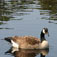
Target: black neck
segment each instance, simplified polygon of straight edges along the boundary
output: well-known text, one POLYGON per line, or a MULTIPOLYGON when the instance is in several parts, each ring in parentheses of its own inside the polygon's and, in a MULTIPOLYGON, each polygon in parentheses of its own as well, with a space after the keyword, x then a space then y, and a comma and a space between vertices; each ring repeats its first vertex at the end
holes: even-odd
POLYGON ((42 32, 41 31, 40 38, 41 42, 44 40, 46 40, 45 37, 44 33, 42 32))

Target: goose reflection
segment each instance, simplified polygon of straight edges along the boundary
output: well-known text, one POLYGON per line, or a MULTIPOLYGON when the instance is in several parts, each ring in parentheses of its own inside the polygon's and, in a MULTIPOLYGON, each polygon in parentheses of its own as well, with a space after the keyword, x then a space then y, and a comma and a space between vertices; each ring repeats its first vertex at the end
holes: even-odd
POLYGON ((49 50, 50 49, 44 50, 26 50, 22 49, 18 50, 19 49, 13 48, 12 47, 7 51, 5 53, 6 55, 9 54, 7 55, 11 54, 15 57, 35 57, 40 54, 40 57, 44 57, 48 54, 49 50))

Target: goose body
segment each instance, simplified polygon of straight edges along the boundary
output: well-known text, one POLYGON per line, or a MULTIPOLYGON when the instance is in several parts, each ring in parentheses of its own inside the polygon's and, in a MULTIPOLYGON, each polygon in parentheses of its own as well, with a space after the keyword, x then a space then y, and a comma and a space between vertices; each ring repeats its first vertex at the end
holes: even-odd
MULTIPOLYGON (((38 38, 33 36, 20 36, 8 37, 4 39, 12 44, 12 47, 24 49, 45 49, 49 47, 48 41, 46 40, 44 36, 46 32, 47 33, 49 31, 45 30, 47 31, 43 30, 42 30, 40 35, 41 37, 40 36, 41 39, 38 38)), ((46 28, 45 27, 45 29, 46 29, 46 28)))

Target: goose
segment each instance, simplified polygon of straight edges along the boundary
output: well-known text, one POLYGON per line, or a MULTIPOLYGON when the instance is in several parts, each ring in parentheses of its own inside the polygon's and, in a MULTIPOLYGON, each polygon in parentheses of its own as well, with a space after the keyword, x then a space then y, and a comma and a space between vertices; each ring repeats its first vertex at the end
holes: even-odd
POLYGON ((49 44, 47 40, 45 38, 45 34, 48 34, 49 37, 49 35, 48 28, 44 28, 41 30, 40 39, 36 37, 32 36, 15 36, 9 37, 5 37, 4 40, 9 41, 7 42, 11 43, 12 47, 19 49, 45 49, 49 48, 49 44))

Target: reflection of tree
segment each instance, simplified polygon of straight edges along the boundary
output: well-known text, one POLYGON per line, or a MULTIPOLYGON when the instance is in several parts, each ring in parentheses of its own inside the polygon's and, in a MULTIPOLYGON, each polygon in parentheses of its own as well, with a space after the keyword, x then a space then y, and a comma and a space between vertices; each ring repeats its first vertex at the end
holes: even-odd
POLYGON ((4 2, 4 0, 0 0, 0 2, 4 2))
POLYGON ((2 0, 2 3, 0 0, 0 21, 8 21, 9 18, 6 16, 4 16, 5 12, 5 2, 6 1, 2 0))
MULTIPOLYGON (((11 13, 12 14, 13 14, 17 12, 18 10, 18 12, 22 12, 21 15, 24 15, 23 11, 24 12, 28 12, 28 10, 26 9, 32 8, 28 5, 31 4, 36 3, 34 2, 35 0, 11 0, 8 2, 7 2, 4 0, 0 0, 0 21, 9 21, 12 17, 11 13)), ((49 14, 49 16, 56 13, 57 11, 57 5, 56 7, 57 3, 57 0, 36 0, 36 2, 38 2, 40 5, 41 8, 39 9, 43 11, 40 12, 40 15, 44 15, 48 16, 49 14), (49 11, 44 11, 47 10, 49 11), (39 2, 39 1, 40 1, 41 2, 39 2)), ((44 17, 42 17, 42 19, 47 19, 44 17)), ((15 16, 14 18, 16 19, 15 16)), ((30 10, 30 12, 31 12, 31 11, 30 10)), ((19 13, 19 15, 20 15, 20 14, 19 13)), ((56 17, 56 19, 57 19, 57 18, 56 17)))
MULTIPOLYGON (((22 9, 27 9, 29 7, 27 6, 24 5, 26 4, 27 5, 28 2, 28 4, 33 3, 33 0, 28 1, 30 0, 20 0, 20 3, 19 0, 11 0, 8 2, 4 0, 0 0, 0 21, 9 21, 10 19, 11 18, 12 18, 11 14, 16 12, 20 10, 21 11, 25 11, 22 9)), ((22 15, 23 15, 23 14, 22 13, 22 15)))
MULTIPOLYGON (((42 10, 44 10, 44 11, 43 11, 39 13, 43 15, 46 14, 44 15, 49 15, 50 17, 54 14, 56 14, 57 12, 57 0, 38 0, 40 1, 41 9, 42 10), (49 11, 46 11, 45 10, 47 10, 49 11), (43 12, 43 13, 42 14, 42 12, 43 12)), ((57 19, 57 18, 54 17, 53 15, 53 19, 51 18, 52 20, 56 20, 55 19, 57 20, 57 19)), ((42 19, 47 19, 44 17, 42 17, 42 19)))
POLYGON ((54 12, 57 12, 57 0, 40 0, 40 3, 42 7, 42 9, 46 10, 50 10, 54 12))
POLYGON ((32 4, 34 0, 21 0, 21 2, 25 4, 25 3, 32 4))

